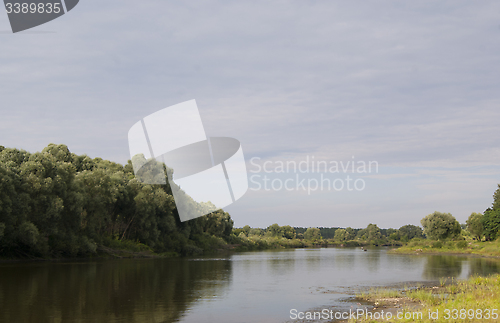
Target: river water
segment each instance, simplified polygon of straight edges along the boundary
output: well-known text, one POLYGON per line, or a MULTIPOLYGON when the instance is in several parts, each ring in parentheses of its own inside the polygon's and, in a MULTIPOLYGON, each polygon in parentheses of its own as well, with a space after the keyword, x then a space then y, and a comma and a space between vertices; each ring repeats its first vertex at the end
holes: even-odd
POLYGON ((0 263, 0 322, 107 322, 190 322, 238 323, 243 322, 291 322, 290 310, 307 311, 326 309, 343 310, 359 306, 351 300, 355 293, 370 287, 393 285, 413 285, 417 282, 437 281, 444 276, 463 280, 472 275, 486 275, 500 272, 500 261, 492 259, 453 256, 388 254, 386 248, 375 248, 365 252, 358 248, 321 248, 237 253, 225 256, 176 259, 130 259, 66 262, 0 263))

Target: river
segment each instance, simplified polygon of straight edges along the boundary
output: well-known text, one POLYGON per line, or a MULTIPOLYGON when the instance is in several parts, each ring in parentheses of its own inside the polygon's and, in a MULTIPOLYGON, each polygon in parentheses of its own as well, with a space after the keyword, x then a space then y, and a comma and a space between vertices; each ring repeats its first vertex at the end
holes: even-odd
POLYGON ((413 285, 417 282, 432 282, 444 277, 464 279, 472 275, 486 275, 500 272, 500 261, 493 259, 437 255, 401 255, 387 253, 387 248, 374 248, 365 252, 358 248, 322 248, 236 253, 226 256, 186 258, 132 259, 19 263, 0 263, 0 322, 74 322, 97 323, 129 322, 242 323, 291 322, 290 310, 305 311, 327 309, 344 310, 357 305, 351 301, 354 293, 370 287, 393 285, 413 285))

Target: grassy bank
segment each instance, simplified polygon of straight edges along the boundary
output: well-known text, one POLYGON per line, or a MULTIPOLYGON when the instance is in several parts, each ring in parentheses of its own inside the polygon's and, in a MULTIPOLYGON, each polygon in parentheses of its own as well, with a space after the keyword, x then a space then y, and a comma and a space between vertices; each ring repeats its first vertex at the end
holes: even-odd
POLYGON ((436 254, 464 254, 477 255, 487 257, 500 257, 500 240, 487 242, 469 241, 464 240, 458 241, 434 241, 421 239, 412 241, 405 245, 397 249, 390 251, 392 253, 413 254, 417 253, 436 254))
POLYGON ((447 285, 443 280, 439 286, 422 288, 406 289, 399 291, 384 289, 372 290, 367 293, 358 295, 358 299, 372 302, 375 307, 371 312, 371 320, 369 315, 348 322, 379 322, 383 321, 400 322, 500 322, 500 274, 488 277, 473 277, 465 281, 452 282, 447 285), (373 319, 381 316, 383 310, 384 319, 373 319), (387 320, 388 315, 392 315, 392 319, 387 320))

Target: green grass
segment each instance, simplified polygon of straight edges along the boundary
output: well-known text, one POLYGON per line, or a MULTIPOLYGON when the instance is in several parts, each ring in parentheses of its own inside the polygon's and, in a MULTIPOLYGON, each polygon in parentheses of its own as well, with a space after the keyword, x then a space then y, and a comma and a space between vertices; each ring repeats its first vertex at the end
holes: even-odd
POLYGON ((500 257, 500 240, 487 242, 480 242, 471 240, 467 241, 463 240, 459 241, 434 241, 421 239, 419 240, 411 241, 404 246, 390 251, 393 253, 442 253, 465 254, 472 254, 490 257, 500 257))
MULTIPOLYGON (((406 307, 395 309, 397 311, 413 312, 418 311, 422 313, 422 319, 418 322, 432 322, 436 323, 445 322, 500 322, 500 276, 499 274, 488 277, 480 277, 476 276, 464 281, 459 281, 441 288, 437 287, 399 291, 389 290, 372 290, 368 293, 358 295, 359 298, 371 301, 375 304, 380 304, 380 300, 391 298, 411 300, 416 304, 421 304, 415 308, 406 307), (437 319, 429 317, 429 311, 432 313, 439 313, 437 319), (485 318, 486 314, 489 309, 489 318, 485 318), (482 317, 478 318, 480 312, 482 317), (497 313, 497 317, 492 313, 497 313)), ((386 320, 352 320, 349 322, 386 322, 386 320)), ((403 318, 392 321, 403 322, 413 322, 413 319, 405 319, 403 318)))

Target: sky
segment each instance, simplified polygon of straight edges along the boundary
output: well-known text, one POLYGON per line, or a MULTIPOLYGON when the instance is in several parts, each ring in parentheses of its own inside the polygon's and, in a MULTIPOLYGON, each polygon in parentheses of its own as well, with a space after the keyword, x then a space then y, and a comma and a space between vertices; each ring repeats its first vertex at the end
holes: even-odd
POLYGON ((482 212, 492 204, 492 196, 500 180, 500 154, 498 125, 500 120, 500 4, 496 1, 362 1, 203 1, 189 2, 157 0, 82 0, 71 12, 46 24, 15 34, 11 32, 7 14, 0 14, 0 145, 36 152, 51 143, 66 144, 72 152, 107 159, 124 164, 130 159, 127 131, 143 117, 174 104, 195 99, 208 136, 234 137, 240 141, 247 164, 249 191, 226 209, 238 226, 266 227, 272 224, 312 227, 366 227, 370 222, 386 228, 419 223, 421 218, 435 211, 450 212, 463 224, 472 212, 482 212), (313 160, 345 166, 374 162, 379 165, 370 172, 342 171, 312 172, 313 160), (307 165, 309 172, 281 171, 279 167, 286 162, 307 165), (322 176, 338 186, 312 190, 322 176), (348 190, 348 175, 359 187, 348 190), (265 175, 275 186, 265 190, 265 175), (279 186, 288 180, 290 190, 279 186))

